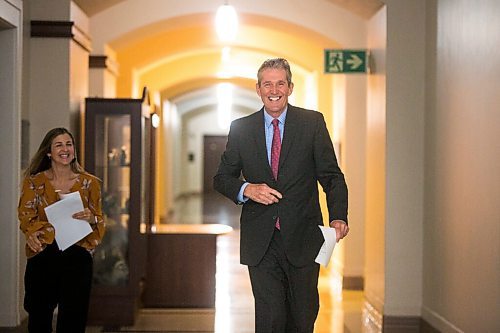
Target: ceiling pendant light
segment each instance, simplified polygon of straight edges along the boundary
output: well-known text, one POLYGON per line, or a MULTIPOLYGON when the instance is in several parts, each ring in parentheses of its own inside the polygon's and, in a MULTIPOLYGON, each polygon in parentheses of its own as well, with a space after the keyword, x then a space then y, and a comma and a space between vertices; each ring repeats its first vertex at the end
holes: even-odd
POLYGON ((234 7, 230 5, 226 2, 225 4, 220 6, 217 11, 215 20, 216 30, 218 36, 221 41, 226 42, 234 41, 235 40, 238 28, 238 19, 236 11, 234 7))

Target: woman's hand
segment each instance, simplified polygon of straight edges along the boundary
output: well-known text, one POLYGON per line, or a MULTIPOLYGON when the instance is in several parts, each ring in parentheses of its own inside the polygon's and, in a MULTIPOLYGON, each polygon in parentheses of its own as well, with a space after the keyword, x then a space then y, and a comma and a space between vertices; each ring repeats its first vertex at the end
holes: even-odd
POLYGON ((72 215, 73 218, 78 219, 84 220, 88 222, 90 224, 95 224, 96 222, 94 214, 91 212, 89 208, 85 208, 84 210, 76 213, 72 215))
POLYGON ((43 250, 43 246, 41 241, 38 237, 43 234, 43 231, 35 231, 35 232, 26 237, 26 242, 29 247, 33 252, 37 253, 42 251, 43 250))

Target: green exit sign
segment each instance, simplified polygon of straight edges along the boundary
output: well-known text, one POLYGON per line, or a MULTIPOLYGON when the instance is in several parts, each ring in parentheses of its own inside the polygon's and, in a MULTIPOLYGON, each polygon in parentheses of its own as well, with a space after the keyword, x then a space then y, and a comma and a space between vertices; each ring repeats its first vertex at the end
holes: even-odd
POLYGON ((324 55, 325 53, 325 73, 365 73, 369 70, 367 65, 369 53, 365 50, 358 50, 336 49, 326 49, 324 55))

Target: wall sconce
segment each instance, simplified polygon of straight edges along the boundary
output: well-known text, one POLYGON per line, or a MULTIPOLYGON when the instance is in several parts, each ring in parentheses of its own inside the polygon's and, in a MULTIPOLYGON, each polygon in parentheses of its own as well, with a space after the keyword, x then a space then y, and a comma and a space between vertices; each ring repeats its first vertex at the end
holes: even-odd
POLYGON ((154 128, 158 128, 160 124, 160 118, 158 114, 157 113, 153 113, 151 116, 151 123, 154 128))

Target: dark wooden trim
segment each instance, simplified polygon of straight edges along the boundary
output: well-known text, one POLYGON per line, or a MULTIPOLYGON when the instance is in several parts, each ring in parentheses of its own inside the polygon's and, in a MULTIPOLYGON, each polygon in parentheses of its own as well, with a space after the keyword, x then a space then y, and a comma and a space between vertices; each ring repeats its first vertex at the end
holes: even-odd
POLYGON ((420 333, 441 333, 441 331, 440 331, 432 326, 432 325, 423 319, 421 319, 421 322, 420 333))
POLYGON ((108 57, 104 55, 90 55, 89 58, 89 68, 107 68, 107 59, 108 57))
POLYGON ((90 299, 89 311, 87 324, 94 326, 130 326, 134 325, 136 317, 140 307, 139 299, 133 295, 122 295, 118 294, 111 297, 104 295, 94 295, 90 299))
POLYGON ((362 319, 366 327, 373 327, 377 332, 388 333, 442 333, 426 321, 420 316, 394 316, 382 315, 381 311, 376 309, 372 303, 366 298, 365 299, 362 310, 362 319))
POLYGON ((344 276, 343 278, 342 287, 343 285, 343 290, 364 290, 364 278, 361 276, 344 276))
POLYGON ((381 330, 385 333, 420 333, 421 323, 421 317, 417 316, 387 316, 383 315, 383 330, 381 330))
MULTIPOLYGON (((85 100, 90 102, 97 103, 99 102, 112 104, 114 107, 114 104, 127 103, 136 102, 140 103, 142 99, 128 98, 111 98, 93 97, 89 97, 85 100)), ((124 107, 120 105, 119 105, 119 107, 124 107)))
POLYGON ((62 38, 72 38, 73 36, 72 28, 75 22, 67 21, 43 21, 31 20, 31 37, 39 37, 62 38))
POLYGON ((198 234, 148 234, 148 253, 146 281, 146 286, 143 301, 144 306, 148 308, 215 308, 216 267, 217 235, 200 233, 198 234))
POLYGON ((383 327, 382 332, 385 333, 442 333, 427 322, 422 318, 418 316, 383 316, 383 327))
POLYGON ((86 33, 76 26, 74 22, 70 21, 45 21, 31 20, 31 29, 30 36, 34 38, 70 38, 83 48, 89 52, 91 51, 91 44, 90 37, 86 33))
POLYGON ((30 129, 30 124, 29 120, 23 119, 21 121, 21 168, 24 169, 28 167, 29 166, 30 158, 29 154, 30 146, 30 135, 29 127, 30 129))
POLYGON ((99 69, 108 71, 113 74, 113 75, 118 76, 118 66, 115 61, 111 58, 105 55, 90 55, 89 58, 89 68, 92 69, 99 69))

